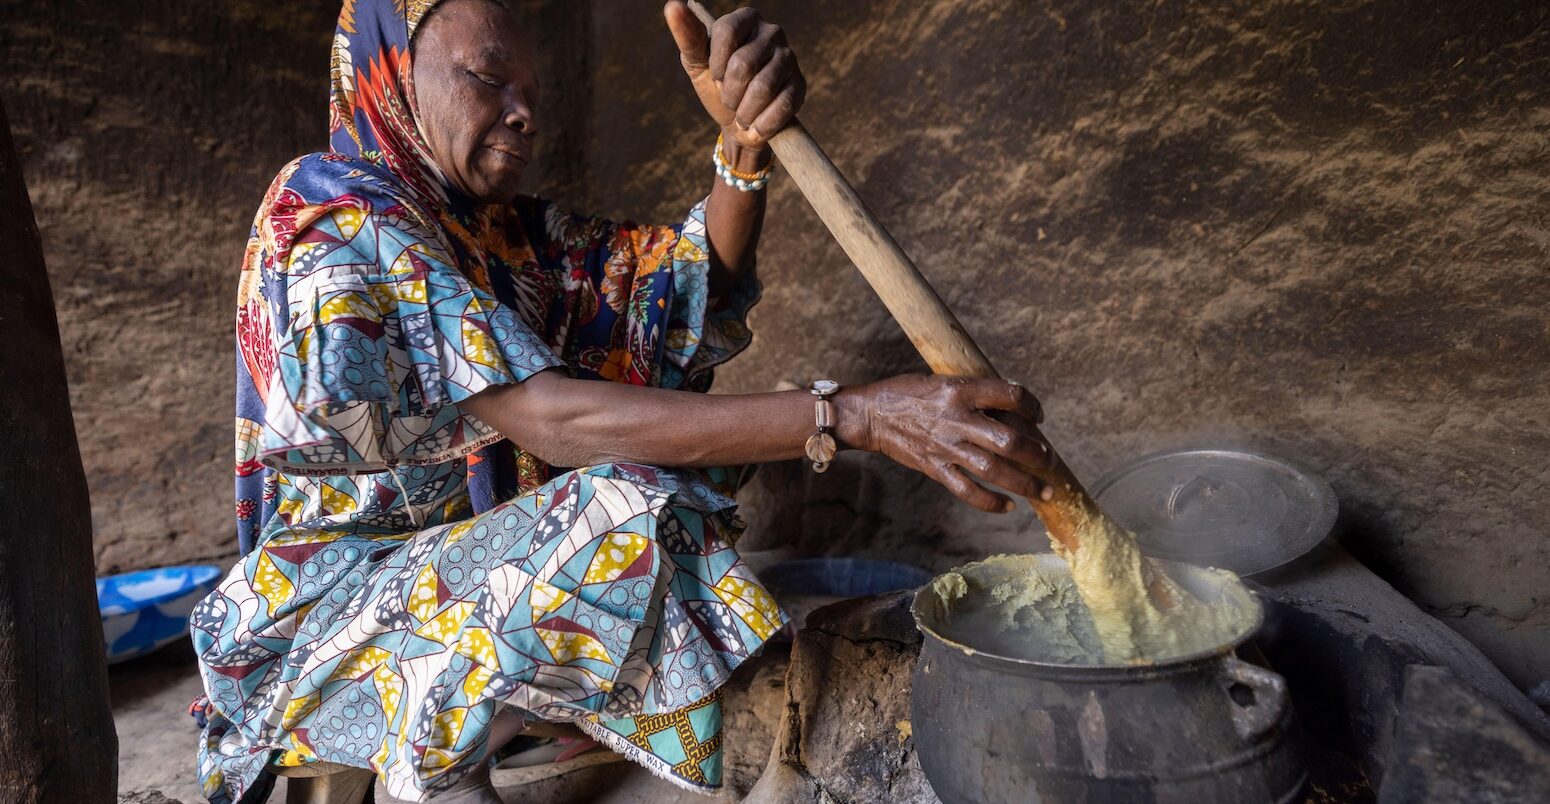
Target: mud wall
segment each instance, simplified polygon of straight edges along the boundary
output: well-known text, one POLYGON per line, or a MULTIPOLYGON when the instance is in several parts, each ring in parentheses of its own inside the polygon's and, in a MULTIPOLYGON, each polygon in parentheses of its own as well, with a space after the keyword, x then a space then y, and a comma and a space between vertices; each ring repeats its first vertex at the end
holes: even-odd
MULTIPOLYGON (((1341 493, 1343 541, 1384 576, 1483 647, 1521 685, 1550 677, 1550 433, 1550 293, 1546 281, 1550 187, 1550 11, 1532 4, 1432 4, 1417 2, 1126 3, 1108 0, 957 0, 953 2, 765 0, 765 13, 788 27, 812 82, 804 119, 1000 367, 1042 395, 1051 439, 1086 478, 1147 452, 1176 446, 1221 445, 1261 448, 1309 463, 1341 493)), ((323 142, 331 3, 28 3, 0 0, 0 77, 42 230, 59 310, 103 570, 230 556, 230 303, 237 261, 254 206, 275 168, 323 142)), ((534 4, 549 76, 547 135, 534 187, 575 208, 645 218, 674 219, 710 187, 705 152, 713 135, 684 82, 655 2, 550 2, 534 4)), ((885 460, 849 455, 821 478, 794 464, 766 466, 745 497, 750 546, 902 558, 934 567, 1042 543, 1024 515, 980 516, 885 460)), ((719 391, 744 393, 827 375, 851 383, 922 368, 912 350, 788 181, 776 178, 761 262, 768 290, 754 316, 755 346, 721 373, 719 391)))
POLYGON ((232 328, 236 271, 255 207, 274 172, 289 159, 326 142, 327 47, 337 9, 326 3, 290 3, 284 15, 271 2, 32 2, 0 1, 0 80, 43 239, 61 327, 77 431, 89 480, 99 573, 187 560, 222 560, 236 551, 232 515, 232 328))
MULTIPOLYGON (((1532 4, 1437 4, 1401 1, 1236 3, 982 0, 963 2, 765 0, 760 7, 788 28, 812 83, 804 120, 1002 370, 1041 394, 1050 437, 1085 479, 1157 449, 1209 445, 1253 447, 1300 460, 1324 475, 1341 495, 1343 542, 1384 576, 1485 649, 1521 685, 1550 677, 1550 272, 1550 218, 1550 9, 1532 4)), ((592 82, 584 191, 567 201, 605 212, 671 219, 708 188, 708 128, 684 82, 653 2, 591 11, 592 82)), ((912 350, 794 189, 777 175, 761 258, 767 296, 753 315, 756 343, 720 375, 719 391, 753 391, 827 375, 852 383, 922 367, 912 350)), ((887 461, 851 455, 822 477, 794 465, 767 467, 746 500, 751 545, 912 559, 937 568, 994 551, 1039 548, 1025 514, 981 516, 887 461)))

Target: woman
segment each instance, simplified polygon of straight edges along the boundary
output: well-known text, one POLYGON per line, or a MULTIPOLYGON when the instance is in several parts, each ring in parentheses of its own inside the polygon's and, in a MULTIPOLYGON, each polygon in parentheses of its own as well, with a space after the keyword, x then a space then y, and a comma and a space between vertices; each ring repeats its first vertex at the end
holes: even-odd
POLYGON ((538 89, 531 47, 516 16, 497 0, 348 0, 340 17, 333 53, 331 149, 286 165, 261 204, 243 266, 238 313, 237 519, 244 557, 191 618, 207 694, 199 772, 212 802, 262 800, 270 782, 265 766, 325 760, 374 770, 392 797, 491 801, 485 760, 529 720, 565 721, 684 787, 710 792, 721 784, 719 687, 783 622, 783 615, 733 549, 740 528, 714 467, 797 458, 811 440, 822 462, 830 444, 881 452, 934 478, 982 510, 1010 510, 1011 501, 975 479, 1024 495, 1040 494, 1048 449, 1027 434, 1039 406, 1015 384, 907 376, 831 392, 704 396, 713 369, 749 343, 744 317, 760 292, 753 268, 770 160, 766 138, 793 119, 805 85, 780 29, 746 9, 720 19, 710 37, 678 0, 664 10, 695 90, 723 136, 706 171, 710 194, 677 226, 638 226, 569 215, 516 191, 538 130, 538 89), (1010 410, 1004 425, 984 413, 1010 410))

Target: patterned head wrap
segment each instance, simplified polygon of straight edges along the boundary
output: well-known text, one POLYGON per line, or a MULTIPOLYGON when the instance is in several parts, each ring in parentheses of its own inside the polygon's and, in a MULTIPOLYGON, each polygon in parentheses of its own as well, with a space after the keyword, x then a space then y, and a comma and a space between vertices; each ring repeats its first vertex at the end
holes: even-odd
POLYGON ((411 43, 418 25, 441 0, 345 0, 337 25, 331 57, 330 124, 330 146, 333 153, 381 164, 420 194, 444 199, 444 183, 414 118, 411 43))
MULTIPOLYGON (((479 205, 450 185, 434 159, 415 113, 412 48, 417 29, 444 0, 344 0, 332 45, 330 101, 330 153, 339 157, 369 163, 392 175, 427 222, 432 225, 459 262, 458 267, 477 288, 515 306, 518 300, 490 281, 492 262, 507 265, 533 259, 520 228, 511 226, 510 210, 498 205, 479 205)), ((506 7, 505 0, 487 0, 506 7)))

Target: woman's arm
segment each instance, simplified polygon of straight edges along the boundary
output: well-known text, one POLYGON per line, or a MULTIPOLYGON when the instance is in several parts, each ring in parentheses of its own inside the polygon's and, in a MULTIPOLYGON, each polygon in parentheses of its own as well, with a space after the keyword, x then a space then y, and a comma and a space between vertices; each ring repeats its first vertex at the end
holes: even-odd
MULTIPOLYGON (((523 382, 486 389, 461 403, 461 407, 552 466, 583 466, 622 461, 659 465, 696 467, 766 462, 801 457, 806 439, 816 431, 814 397, 805 391, 734 395, 711 395, 572 378, 557 371, 544 371, 523 382)), ((1042 495, 1045 485, 1038 477, 1049 469, 1049 449, 1016 423, 1038 421, 1039 403, 1022 388, 999 380, 905 376, 845 389, 835 396, 836 434, 842 445, 881 453, 940 482, 967 503, 987 511, 1010 510, 1011 500, 980 487, 975 478, 1025 497, 1042 495), (1011 425, 988 417, 990 410, 1012 411, 1011 425)))
POLYGON ((706 467, 789 459, 803 454, 804 441, 815 429, 813 396, 804 391, 741 395, 712 395, 609 382, 572 379, 557 371, 547 371, 521 383, 483 392, 462 403, 462 407, 550 465, 573 467, 623 461, 665 466, 706 467))
MULTIPOLYGON (((723 131, 723 151, 732 167, 742 173, 755 173, 769 165, 771 158, 767 139, 792 121, 805 96, 805 79, 780 27, 763 20, 755 9, 741 8, 717 20, 708 38, 703 26, 680 0, 667 3, 664 12, 680 51, 682 63, 703 105, 723 131)), ((711 252, 711 291, 714 296, 731 287, 751 264, 762 226, 766 202, 766 191, 743 191, 725 184, 713 171, 707 157, 704 167, 713 182, 706 208, 707 233, 711 252)))
MULTIPOLYGON (((710 248, 710 296, 722 298, 752 265, 763 222, 766 205, 766 191, 741 191, 722 182, 707 164, 706 168, 714 182, 706 204, 706 233, 710 248)), ((728 156, 739 170, 751 172, 760 169, 770 161, 768 149, 759 150, 728 144, 726 148, 728 156)))

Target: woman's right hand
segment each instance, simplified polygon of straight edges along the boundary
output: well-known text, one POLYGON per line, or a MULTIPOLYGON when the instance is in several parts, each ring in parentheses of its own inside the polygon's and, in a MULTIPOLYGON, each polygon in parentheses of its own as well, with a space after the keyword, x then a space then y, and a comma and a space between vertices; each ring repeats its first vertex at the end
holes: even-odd
POLYGON ((999 379, 906 375, 841 390, 835 397, 837 434, 842 445, 881 453, 932 478, 968 504, 989 512, 1008 512, 1014 509, 1013 499, 981 486, 979 480, 1026 498, 1049 499, 1050 487, 1040 476, 1053 468, 1053 452, 1037 433, 1042 411, 1036 398, 1021 386, 999 379))

